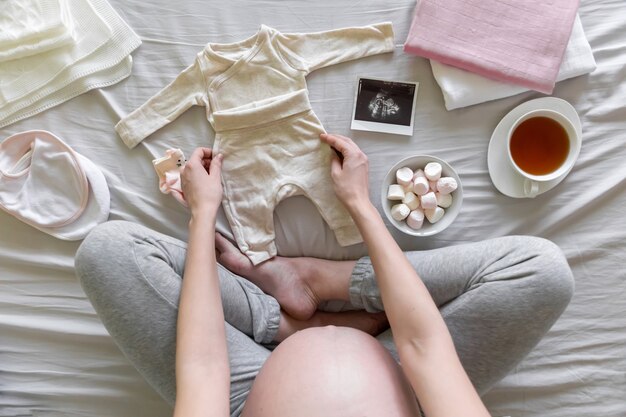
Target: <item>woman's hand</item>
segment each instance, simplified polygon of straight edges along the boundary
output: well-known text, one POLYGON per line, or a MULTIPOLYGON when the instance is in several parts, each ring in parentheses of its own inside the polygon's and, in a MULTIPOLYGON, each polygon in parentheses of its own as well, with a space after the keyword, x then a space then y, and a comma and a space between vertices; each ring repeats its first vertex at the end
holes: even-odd
POLYGON ((352 212, 360 207, 369 206, 368 158, 350 138, 341 135, 325 134, 321 134, 320 139, 329 145, 342 156, 334 155, 331 164, 331 174, 334 184, 335 192, 340 200, 344 203, 348 210, 352 212))
POLYGON ((183 169, 181 176, 182 186, 185 197, 193 216, 210 216, 215 217, 222 200, 222 196, 221 169, 223 156, 219 153, 216 157, 212 157, 212 151, 208 148, 197 148, 192 154, 183 169))

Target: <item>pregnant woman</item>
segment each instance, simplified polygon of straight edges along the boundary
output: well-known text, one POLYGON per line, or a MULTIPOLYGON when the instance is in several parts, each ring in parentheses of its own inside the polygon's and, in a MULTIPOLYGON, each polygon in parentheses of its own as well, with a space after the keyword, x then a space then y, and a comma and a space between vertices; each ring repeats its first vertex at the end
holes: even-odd
POLYGON ((309 258, 274 258, 255 267, 223 236, 215 233, 215 222, 222 195, 220 172, 222 157, 202 147, 193 153, 182 174, 184 192, 191 211, 187 244, 132 223, 116 221, 101 225, 88 236, 77 253, 76 266, 81 283, 109 333, 142 375, 174 408, 174 416, 243 416, 247 417, 318 416, 420 416, 420 408, 428 417, 451 416, 489 416, 479 396, 504 376, 536 345, 569 303, 573 290, 572 274, 560 250, 551 242, 535 237, 513 236, 428 251, 401 252, 369 198, 367 158, 351 139, 335 135, 320 136, 342 156, 332 160, 332 173, 336 194, 352 215, 367 245, 370 257, 340 262, 309 258), (316 311, 320 301, 345 300, 357 311, 331 313, 316 311))

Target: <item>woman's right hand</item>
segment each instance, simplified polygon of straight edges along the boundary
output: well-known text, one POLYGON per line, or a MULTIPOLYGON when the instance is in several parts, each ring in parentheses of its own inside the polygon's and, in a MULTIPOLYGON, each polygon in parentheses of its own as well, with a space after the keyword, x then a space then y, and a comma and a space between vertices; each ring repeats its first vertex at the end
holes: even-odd
POLYGON ((331 176, 333 180, 335 193, 345 206, 352 213, 359 208, 369 206, 370 202, 369 197, 368 162, 368 158, 354 142, 349 138, 344 136, 324 133, 320 135, 321 141, 329 145, 342 156, 334 154, 331 163, 331 176))
POLYGON ((186 163, 181 173, 182 187, 185 197, 193 217, 201 217, 208 216, 214 220, 222 200, 221 168, 223 156, 219 154, 214 157, 210 148, 196 148, 186 163))

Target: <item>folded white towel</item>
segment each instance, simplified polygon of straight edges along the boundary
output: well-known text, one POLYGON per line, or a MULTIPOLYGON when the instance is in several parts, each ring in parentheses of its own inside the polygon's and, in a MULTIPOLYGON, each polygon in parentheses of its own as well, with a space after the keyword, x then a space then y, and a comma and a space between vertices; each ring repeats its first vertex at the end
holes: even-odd
POLYGON ((66 0, 4 0, 1 5, 2 9, 0 16, 0 62, 16 59, 41 53, 73 42, 73 24, 66 0))
MULTIPOLYGON (((451 110, 519 94, 529 90, 523 87, 492 80, 470 72, 439 63, 431 60, 433 74, 443 93, 446 109, 451 110)), ((593 72, 597 66, 590 46, 586 38, 579 16, 576 16, 571 35, 556 81, 560 81, 593 72)))
POLYGON ((17 120, 37 113, 91 89, 110 84, 123 78, 119 74, 132 62, 129 57, 130 53, 140 45, 140 39, 115 11, 106 0, 67 0, 75 27, 77 43, 37 55, 16 60, 0 63, 0 71, 3 75, 0 85, 0 127, 5 126, 17 120), (111 74, 112 78, 106 79, 107 73, 111 74))

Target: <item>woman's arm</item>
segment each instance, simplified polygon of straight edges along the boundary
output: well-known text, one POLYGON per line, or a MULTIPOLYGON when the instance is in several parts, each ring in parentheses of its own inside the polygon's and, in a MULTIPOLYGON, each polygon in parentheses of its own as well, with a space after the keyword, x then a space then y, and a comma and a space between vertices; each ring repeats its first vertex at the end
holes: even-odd
POLYGON ((334 158, 332 162, 332 174, 336 192, 353 217, 366 243, 375 273, 383 302, 403 368, 415 392, 426 415, 430 417, 446 417, 462 415, 468 417, 481 417, 489 415, 461 365, 449 332, 427 289, 387 229, 379 214, 369 199, 367 158, 351 139, 335 135, 322 135, 321 139, 338 151, 344 159, 334 158))
POLYGON ((222 198, 221 177, 221 154, 211 160, 211 150, 199 147, 191 156, 182 173, 182 183, 185 196, 191 211, 191 219, 189 225, 189 237, 185 269, 180 298, 178 315, 176 349, 176 385, 177 395, 174 413, 174 417, 211 416, 229 416, 229 402, 230 374, 223 313, 216 262, 214 240, 216 215, 222 198))

